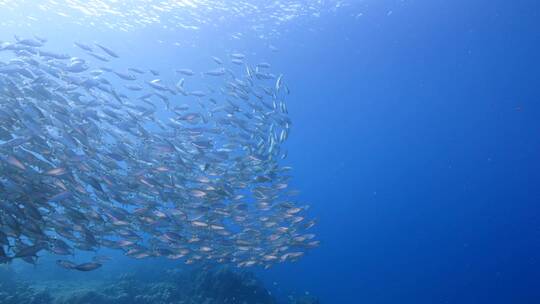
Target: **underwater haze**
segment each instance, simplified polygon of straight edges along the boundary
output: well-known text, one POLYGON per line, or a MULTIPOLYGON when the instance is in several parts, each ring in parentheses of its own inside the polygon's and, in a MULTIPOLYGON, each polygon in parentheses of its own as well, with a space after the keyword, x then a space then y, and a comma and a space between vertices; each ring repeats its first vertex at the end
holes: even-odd
POLYGON ((298 304, 331 303, 540 303, 540 187, 540 84, 540 4, 532 1, 360 0, 139 0, 123 1, 101 0, 0 0, 0 304, 164 303, 298 304))

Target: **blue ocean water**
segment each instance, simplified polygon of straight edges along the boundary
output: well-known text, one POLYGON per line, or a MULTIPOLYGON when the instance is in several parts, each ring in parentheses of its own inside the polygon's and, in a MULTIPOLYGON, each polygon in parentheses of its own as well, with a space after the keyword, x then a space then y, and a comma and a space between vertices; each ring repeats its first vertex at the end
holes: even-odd
POLYGON ((295 164, 303 195, 313 202, 313 212, 321 217, 319 229, 323 246, 308 258, 293 266, 289 282, 316 292, 328 303, 538 303, 540 294, 535 287, 539 275, 538 182, 539 127, 537 121, 539 88, 535 83, 539 48, 538 5, 530 1, 507 2, 501 1, 379 1, 370 4, 365 14, 355 20, 339 17, 325 23, 320 33, 301 37, 309 51, 297 51, 291 76, 302 85, 295 90, 300 102, 290 104, 297 127, 291 146, 290 161, 295 164), (305 280, 296 279, 297 273, 308 273, 305 280))
MULTIPOLYGON (((0 1, 0 17, 7 21, 0 32, 0 41, 13 40, 13 35, 47 37, 49 48, 75 52, 73 41, 99 41, 121 54, 121 62, 111 62, 109 66, 132 64, 145 69, 168 70, 177 68, 208 69, 208 58, 236 52, 244 53, 255 62, 266 61, 284 76, 291 91, 287 103, 292 123, 286 163, 294 168, 291 184, 302 192, 297 199, 310 205, 309 214, 319 219, 315 231, 322 244, 297 262, 253 271, 279 300, 286 304, 290 295, 312 294, 323 303, 540 303, 540 292, 537 287, 540 274, 540 215, 538 211, 540 170, 540 126, 538 122, 540 89, 537 72, 540 68, 540 7, 535 1, 425 1, 281 1, 308 12, 276 23, 268 10, 237 18, 237 12, 207 11, 196 23, 198 30, 172 28, 171 13, 164 12, 160 22, 124 29, 112 22, 122 19, 114 15, 105 19, 98 14, 76 22, 53 12, 55 8, 35 9, 36 3, 29 1, 20 6, 0 1), (36 14, 29 20, 22 17, 29 8, 36 14)), ((164 263, 166 268, 175 263, 158 260, 134 261, 117 257, 116 261, 93 273, 76 274, 78 278, 95 280, 133 269, 151 269, 164 263)), ((46 271, 55 267, 44 258, 35 266, 16 266, 30 278, 51 275, 46 271)), ((201 9, 213 1, 203 1, 196 6, 201 9)))

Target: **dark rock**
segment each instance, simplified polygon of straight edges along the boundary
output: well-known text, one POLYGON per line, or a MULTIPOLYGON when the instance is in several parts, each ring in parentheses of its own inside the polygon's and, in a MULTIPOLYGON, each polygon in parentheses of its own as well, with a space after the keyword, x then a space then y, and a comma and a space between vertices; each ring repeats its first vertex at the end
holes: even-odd
POLYGON ((295 299, 292 304, 318 304, 320 303, 318 299, 315 297, 308 295, 304 295, 306 296, 302 296, 295 299))
POLYGON ((225 266, 216 270, 212 270, 201 272, 192 272, 194 279, 191 294, 203 294, 213 300, 209 303, 249 303, 274 304, 275 300, 256 278, 252 273, 244 272, 235 272, 225 266))

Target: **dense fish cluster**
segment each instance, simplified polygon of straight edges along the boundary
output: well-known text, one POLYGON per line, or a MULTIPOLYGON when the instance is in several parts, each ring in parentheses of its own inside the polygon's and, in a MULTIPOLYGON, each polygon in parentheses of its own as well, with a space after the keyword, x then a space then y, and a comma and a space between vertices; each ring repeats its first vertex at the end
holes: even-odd
POLYGON ((45 50, 46 39, 38 37, 23 39, 16 37, 16 41, 0 43, 0 264, 19 259, 35 264, 40 251, 67 257, 58 260, 59 266, 86 272, 100 267, 104 258, 77 265, 68 259, 77 251, 95 251, 100 248, 119 249, 132 258, 163 257, 191 263, 202 261, 233 264, 239 267, 258 266, 269 267, 276 263, 293 261, 303 256, 306 250, 319 245, 310 229, 316 223, 305 215, 307 207, 292 202, 295 191, 289 189, 290 168, 279 164, 286 155, 280 146, 288 137, 291 125, 284 99, 289 92, 282 76, 272 74, 268 62, 250 66, 242 54, 231 54, 227 60, 213 57, 215 68, 201 73, 183 68, 175 70, 178 82, 174 84, 160 78, 158 71, 147 71, 133 67, 122 70, 91 66, 92 61, 109 61, 120 55, 103 45, 76 43, 83 55, 77 57, 45 50), (191 90, 188 83, 199 74, 206 85, 205 90, 191 90))

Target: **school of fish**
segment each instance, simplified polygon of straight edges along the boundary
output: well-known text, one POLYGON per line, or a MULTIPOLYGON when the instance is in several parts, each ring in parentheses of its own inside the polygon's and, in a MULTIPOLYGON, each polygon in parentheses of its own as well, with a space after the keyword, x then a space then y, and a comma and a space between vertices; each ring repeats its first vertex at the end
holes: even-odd
POLYGON ((80 264, 71 261, 71 256, 80 251, 94 252, 101 248, 117 249, 136 259, 159 257, 178 260, 188 264, 202 262, 233 264, 239 267, 270 267, 276 263, 295 261, 320 244, 311 230, 316 221, 307 216, 307 206, 294 203, 296 191, 289 188, 290 168, 281 164, 286 156, 281 144, 287 140, 291 125, 285 101, 289 92, 282 75, 272 74, 269 63, 250 65, 243 54, 236 53, 224 58, 210 57, 216 69, 199 72, 181 67, 175 70, 175 83, 160 78, 160 72, 132 67, 120 70, 96 66, 96 62, 104 64, 119 57, 118 53, 104 45, 75 42, 81 53, 79 57, 47 50, 45 46, 47 40, 41 37, 23 38, 15 37, 13 42, 0 42, 0 265, 18 259, 34 264, 42 252, 60 256, 56 264, 67 269, 87 271, 99 268, 106 259, 98 259, 80 264), (189 81, 198 76, 208 85, 204 90, 190 90, 189 81))
POLYGON ((19 26, 29 24, 34 26, 46 23, 59 18, 62 22, 84 27, 104 28, 112 30, 119 30, 125 32, 156 25, 167 30, 177 30, 196 31, 207 28, 216 27, 225 32, 233 38, 240 39, 251 32, 255 32, 263 37, 280 36, 280 26, 302 17, 316 18, 323 14, 335 11, 356 2, 344 0, 273 0, 269 1, 247 0, 152 0, 126 1, 102 0, 43 0, 38 3, 33 0, 0 0, 0 26, 19 26), (244 25, 241 29, 224 29, 230 27, 230 21, 237 21, 244 25), (2 16, 2 10, 7 13, 2 16))

